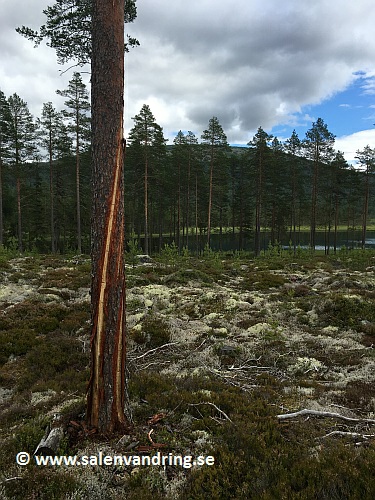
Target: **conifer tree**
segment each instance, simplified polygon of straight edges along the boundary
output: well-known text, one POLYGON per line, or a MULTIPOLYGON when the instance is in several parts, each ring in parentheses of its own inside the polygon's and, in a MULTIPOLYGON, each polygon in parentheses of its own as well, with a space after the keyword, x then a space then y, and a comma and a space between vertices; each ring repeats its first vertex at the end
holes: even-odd
MULTIPOLYGON (((189 131, 185 137, 185 140, 187 148, 188 154, 187 180, 186 197, 186 246, 188 249, 189 241, 190 215, 191 191, 191 178, 194 171, 196 172, 198 160, 197 155, 198 147, 197 149, 198 140, 193 132, 189 131)), ((197 210, 196 212, 196 219, 197 217, 197 210)), ((197 176, 197 172, 195 175, 197 176)))
POLYGON ((209 163, 209 194, 208 207, 207 230, 207 245, 210 249, 211 225, 213 198, 214 186, 216 183, 214 177, 214 170, 221 165, 222 166, 225 160, 224 155, 229 149, 229 145, 227 141, 227 137, 217 117, 214 116, 209 120, 208 127, 201 135, 202 143, 207 150, 207 154, 209 163))
POLYGON ((306 137, 303 143, 307 157, 313 161, 313 174, 312 181, 311 204, 310 235, 310 247, 314 252, 315 248, 315 244, 317 220, 317 210, 318 190, 319 172, 322 164, 328 164, 331 160, 333 156, 333 147, 335 136, 329 131, 327 126, 321 118, 318 118, 317 121, 312 124, 312 128, 306 132, 306 137))
POLYGON ((109 433, 127 426, 128 422, 125 415, 125 363, 126 355, 125 315, 124 232, 124 204, 123 164, 125 145, 123 134, 124 94, 124 22, 132 22, 136 16, 135 1, 129 0, 56 0, 54 5, 44 10, 47 20, 38 33, 23 26, 19 32, 37 44, 45 37, 55 49, 60 63, 76 58, 80 65, 91 60, 92 144, 92 184, 93 192, 91 232, 92 281, 91 288, 92 320, 91 355, 91 366, 87 402, 87 423, 101 432, 109 433))
POLYGON ((290 225, 290 237, 293 247, 294 254, 296 254, 297 242, 296 232, 297 222, 297 196, 298 188, 301 184, 301 178, 299 166, 300 164, 300 157, 302 144, 295 130, 293 130, 291 137, 285 142, 285 152, 289 154, 288 165, 289 163, 289 177, 291 198, 290 225))
POLYGON ((23 252, 22 230, 22 202, 21 197, 22 171, 25 164, 33 160, 35 156, 36 148, 35 142, 36 136, 36 126, 28 107, 27 103, 20 98, 17 94, 13 94, 8 100, 10 115, 11 113, 10 146, 10 163, 14 170, 16 181, 17 205, 17 228, 18 248, 20 252, 23 252))
POLYGON ((344 188, 345 179, 346 181, 348 176, 344 176, 344 172, 348 169, 349 166, 342 152, 338 151, 335 155, 331 165, 332 173, 330 181, 330 190, 332 194, 333 198, 334 212, 334 243, 333 241, 334 252, 336 255, 337 247, 337 240, 339 220, 340 206, 340 201, 345 197, 344 188))
POLYGON ((181 221, 182 217, 181 210, 182 202, 181 204, 182 194, 182 171, 185 165, 187 149, 186 148, 187 142, 184 133, 180 130, 175 138, 173 142, 175 147, 173 150, 174 161, 177 166, 177 246, 180 253, 181 249, 181 221))
POLYGON ((273 137, 264 131, 262 127, 259 127, 253 138, 248 144, 255 154, 254 158, 255 184, 255 232, 254 247, 256 256, 260 254, 260 247, 261 225, 263 215, 265 176, 265 172, 266 166, 269 161, 269 157, 270 153, 269 144, 273 137))
POLYGON ((144 250, 145 254, 149 254, 151 249, 149 242, 149 232, 150 226, 149 213, 150 167, 150 163, 152 159, 152 148, 156 148, 158 144, 162 147, 166 144, 162 134, 162 128, 156 123, 155 118, 148 104, 144 104, 141 109, 139 114, 132 118, 134 121, 134 125, 129 134, 130 148, 139 152, 142 157, 137 159, 142 163, 143 167, 144 207, 144 250))
POLYGON ((375 172, 375 150, 371 148, 368 144, 363 150, 357 150, 356 158, 359 164, 364 170, 364 183, 363 198, 362 221, 362 227, 361 244, 363 250, 365 248, 367 228, 368 212, 369 208, 370 190, 370 181, 371 177, 375 172))
POLYGON ((0 93, 0 248, 3 244, 4 225, 3 216, 3 170, 5 165, 9 158, 10 154, 9 148, 10 144, 11 124, 11 116, 9 108, 9 104, 5 95, 1 90, 0 93))
POLYGON ((51 248, 52 254, 56 252, 55 217, 55 191, 54 186, 55 182, 54 175, 54 161, 57 157, 58 153, 58 145, 62 131, 63 123, 61 114, 56 111, 51 102, 46 102, 43 106, 41 117, 38 121, 40 142, 41 146, 47 151, 47 155, 49 166, 49 183, 50 205, 50 222, 51 248))
POLYGON ((68 88, 62 91, 57 89, 56 93, 61 96, 67 98, 64 104, 69 109, 63 111, 64 116, 69 119, 69 129, 73 135, 75 144, 76 170, 76 207, 77 247, 78 253, 82 254, 82 240, 81 217, 81 183, 80 179, 81 161, 81 153, 87 146, 90 140, 90 120, 88 114, 90 107, 88 92, 86 86, 83 82, 80 73, 75 72, 72 79, 69 82, 68 88))

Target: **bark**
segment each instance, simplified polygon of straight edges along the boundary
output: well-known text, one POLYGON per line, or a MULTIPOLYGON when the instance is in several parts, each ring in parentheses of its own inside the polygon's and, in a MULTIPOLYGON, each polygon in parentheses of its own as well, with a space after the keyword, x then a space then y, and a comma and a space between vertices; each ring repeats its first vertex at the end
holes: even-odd
POLYGON ((55 239, 55 226, 54 203, 54 199, 53 176, 53 165, 52 142, 52 131, 50 128, 49 135, 49 158, 50 180, 50 207, 51 211, 50 218, 51 242, 51 250, 54 254, 56 250, 55 239))
POLYGON ((80 124, 79 119, 79 112, 77 108, 76 115, 76 206, 77 228, 77 248, 78 254, 82 254, 82 234, 81 227, 80 192, 80 151, 79 128, 80 124))
POLYGON ((214 147, 212 143, 211 148, 210 173, 209 188, 209 196, 208 213, 207 234, 207 245, 209 249, 210 247, 211 225, 211 218, 212 202, 213 180, 214 157, 214 147))
POLYGON ((22 220, 21 199, 21 184, 20 175, 18 172, 19 168, 18 166, 16 167, 17 171, 16 187, 17 191, 17 209, 18 219, 17 217, 18 223, 18 248, 19 252, 23 253, 22 232, 22 220))
POLYGON ((369 182, 370 170, 369 165, 367 165, 365 177, 365 192, 363 210, 362 225, 361 246, 362 249, 365 249, 366 238, 367 226, 367 222, 369 203, 369 182))
POLYGON ((125 332, 125 284, 124 261, 124 198, 123 171, 125 142, 123 138, 124 46, 124 0, 93 0, 92 63, 92 165, 93 203, 91 229, 92 274, 91 297, 92 308, 91 371, 88 389, 87 408, 88 424, 104 434, 127 428, 128 422, 124 412, 126 383, 125 370, 126 341, 125 332))
POLYGON ((3 244, 3 192, 2 173, 2 159, 0 156, 0 248, 3 244))

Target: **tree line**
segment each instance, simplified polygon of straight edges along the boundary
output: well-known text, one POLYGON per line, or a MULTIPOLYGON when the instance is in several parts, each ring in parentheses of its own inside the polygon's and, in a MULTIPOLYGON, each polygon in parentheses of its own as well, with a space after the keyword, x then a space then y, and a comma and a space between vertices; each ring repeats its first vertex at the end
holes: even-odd
MULTIPOLYGON (((270 244, 289 244, 295 252, 301 241, 301 232, 309 230, 309 246, 315 249, 317 231, 324 231, 326 249, 336 251, 338 244, 338 232, 345 227, 348 235, 361 230, 361 247, 365 246, 367 228, 374 211, 371 195, 373 187, 375 150, 367 146, 357 153, 358 168, 349 165, 341 152, 334 149, 334 136, 320 117, 301 140, 294 130, 291 137, 282 143, 260 127, 245 147, 231 147, 217 116, 210 119, 206 130, 198 137, 191 131, 177 133, 172 146, 168 146, 161 126, 157 123, 149 106, 145 104, 133 119, 134 124, 128 135, 124 175, 125 187, 125 238, 136 238, 146 254, 161 250, 165 244, 174 242, 180 252, 184 248, 199 252, 206 248, 223 249, 229 240, 231 249, 251 249, 258 255, 262 248, 262 235, 267 231, 270 244)), ((0 245, 44 252, 89 251, 91 198, 90 135, 90 106, 88 92, 80 74, 75 72, 66 90, 56 90, 57 94, 65 98, 65 110, 58 112, 50 102, 44 103, 40 117, 34 120, 26 104, 16 93, 8 98, 0 91, 0 245)))
POLYGON ((229 236, 231 249, 253 249, 256 255, 261 252, 261 235, 267 230, 272 246, 279 243, 290 244, 295 252, 300 242, 302 228, 310 229, 309 246, 315 249, 317 230, 324 231, 327 251, 338 248, 338 230, 344 226, 349 233, 361 228, 361 246, 365 246, 368 221, 374 210, 370 195, 372 187, 375 162, 375 151, 368 146, 357 152, 358 170, 347 163, 342 152, 334 150, 334 136, 320 117, 301 140, 294 130, 289 139, 282 143, 260 127, 244 148, 230 148, 225 133, 217 117, 212 117, 199 139, 191 130, 185 133, 180 130, 174 140, 173 147, 167 145, 162 131, 148 105, 144 105, 139 114, 134 117, 134 125, 130 132, 125 172, 126 193, 125 197, 127 232, 136 234, 146 252, 162 249, 166 241, 175 243, 179 251, 185 247, 199 251, 212 247, 212 231, 216 232, 215 247, 223 250, 224 235, 229 236))

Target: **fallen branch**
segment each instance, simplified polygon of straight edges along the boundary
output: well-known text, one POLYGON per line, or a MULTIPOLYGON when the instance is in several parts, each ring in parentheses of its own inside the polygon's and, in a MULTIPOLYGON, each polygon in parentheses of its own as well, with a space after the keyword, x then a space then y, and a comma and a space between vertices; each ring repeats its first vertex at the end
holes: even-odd
POLYGON ((338 413, 322 411, 304 409, 297 412, 286 414, 277 415, 278 420, 283 420, 290 419, 305 415, 312 416, 332 418, 335 418, 343 420, 347 422, 356 423, 366 423, 375 424, 375 419, 355 418, 347 417, 338 413))
POLYGON ((323 438, 320 439, 324 439, 328 437, 335 436, 351 437, 355 438, 370 439, 375 437, 375 434, 363 434, 355 432, 341 431, 333 431, 329 433, 321 437, 323 438))
POLYGON ((209 405, 215 408, 218 412, 224 416, 224 418, 232 423, 233 423, 232 421, 227 414, 216 405, 214 403, 208 402, 200 402, 202 403, 188 404, 188 406, 190 406, 209 405))
POLYGON ((178 344, 178 342, 171 342, 166 344, 165 344, 149 350, 142 354, 142 355, 132 358, 134 360, 138 360, 156 351, 164 348, 169 346, 178 344))
POLYGON ((53 456, 57 453, 61 440, 64 436, 64 432, 63 427, 55 427, 50 430, 50 432, 48 428, 44 436, 39 443, 33 455, 44 456, 53 456))

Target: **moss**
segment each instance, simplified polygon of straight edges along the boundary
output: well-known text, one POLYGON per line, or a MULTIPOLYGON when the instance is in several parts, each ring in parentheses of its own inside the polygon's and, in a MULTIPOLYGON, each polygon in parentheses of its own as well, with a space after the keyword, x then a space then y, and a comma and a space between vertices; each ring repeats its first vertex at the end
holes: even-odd
POLYGON ((67 288, 73 290, 77 290, 80 288, 88 288, 90 285, 91 275, 89 266, 85 265, 86 266, 66 267, 48 270, 48 272, 42 277, 42 286, 46 288, 67 288))
POLYGON ((373 301, 367 300, 354 296, 339 294, 331 295, 331 297, 322 303, 320 307, 319 314, 321 322, 325 325, 331 325, 346 328, 350 327, 354 329, 361 330, 362 322, 365 320, 369 322, 375 322, 375 310, 373 301))
POLYGON ((171 274, 165 278, 164 282, 169 285, 178 284, 186 284, 190 281, 198 281, 205 284, 212 283, 213 281, 212 277, 206 273, 198 269, 182 269, 171 274))
POLYGON ((144 320, 141 325, 141 329, 133 328, 130 332, 130 338, 138 344, 144 344, 149 347, 154 348, 165 344, 169 342, 171 333, 168 325, 164 319, 158 317, 153 315, 148 315, 144 320))
POLYGON ((46 338, 35 347, 30 350, 25 357, 24 366, 25 370, 19 381, 18 386, 19 390, 28 389, 39 391, 50 389, 57 391, 66 390, 83 392, 87 373, 85 369, 88 363, 88 356, 82 352, 82 348, 80 343, 74 339, 68 338, 60 334, 55 336, 46 338))
MULTIPOLYGON (((36 498, 39 500, 62 500, 70 497, 68 495, 79 489, 79 482, 74 478, 73 473, 47 467, 30 466, 24 468, 22 476, 22 480, 16 481, 11 481, 6 483, 5 490, 6 495, 10 498, 36 498)), ((83 498, 81 497, 76 497, 72 496, 72 498, 83 498)))
POLYGON ((286 280, 283 276, 266 271, 255 271, 257 272, 252 272, 247 276, 241 284, 241 287, 246 290, 259 290, 264 291, 273 288, 281 287, 285 284, 286 280))

